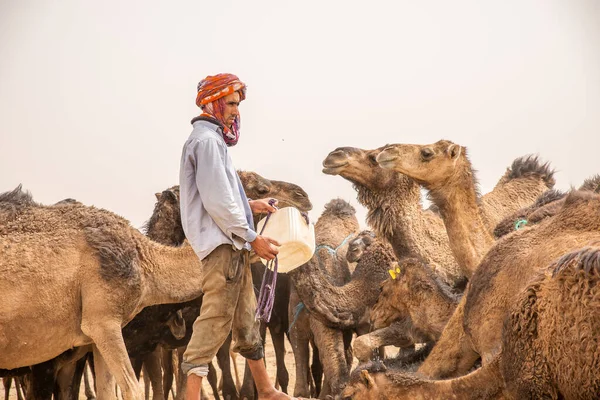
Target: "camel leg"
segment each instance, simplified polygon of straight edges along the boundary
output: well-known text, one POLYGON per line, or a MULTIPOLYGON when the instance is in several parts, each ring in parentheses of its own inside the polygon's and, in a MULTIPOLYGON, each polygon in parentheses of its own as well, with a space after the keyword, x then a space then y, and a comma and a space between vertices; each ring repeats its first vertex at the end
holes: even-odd
MULTIPOLYGON (((141 395, 136 377, 130 362, 128 354, 122 336, 120 323, 116 322, 112 323, 106 321, 86 320, 85 307, 82 325, 82 331, 94 341, 94 359, 96 366, 96 376, 103 375, 101 381, 103 385, 111 380, 106 375, 113 375, 116 381, 122 390, 123 394, 124 400, 139 400, 141 395), (99 363, 103 363, 103 369, 101 375, 98 370, 99 363), (102 361, 98 361, 97 357, 101 357, 102 361)), ((112 399, 114 397, 106 397, 111 390, 106 390, 109 388, 98 386, 98 400, 112 399)))
POLYGON ((279 332, 275 333, 271 332, 271 336, 275 352, 276 361, 277 367, 277 380, 283 392, 287 393, 288 389, 289 379, 289 375, 285 363, 285 335, 283 332, 279 332))
POLYGON ((236 389, 239 391, 241 387, 241 383, 239 375, 239 369, 237 363, 238 354, 230 350, 230 355, 231 361, 233 365, 235 377, 235 381, 236 389))
POLYGON ((147 374, 151 384, 153 393, 152 400, 164 400, 164 391, 162 385, 162 371, 161 366, 162 350, 161 346, 157 346, 157 347, 153 352, 149 354, 145 357, 144 362, 145 371, 147 374))
POLYGON ((94 344, 93 349, 96 388, 97 400, 114 400, 115 396, 115 380, 98 349, 94 344))
POLYGON ((24 400, 25 398, 25 394, 22 383, 20 377, 18 377, 14 379, 15 387, 17 394, 17 399, 20 400, 24 400))
POLYGON ((474 351, 470 339, 464 330, 463 324, 464 316, 464 307, 467 297, 465 294, 462 298, 457 308, 444 329, 440 338, 437 342, 429 355, 418 370, 418 372, 432 379, 443 379, 466 375, 480 356, 474 351))
POLYGON ((290 289, 290 299, 288 307, 288 312, 289 320, 294 322, 291 326, 289 332, 289 337, 295 361, 295 372, 296 380, 293 395, 299 397, 310 397, 309 380, 310 367, 309 356, 309 342, 308 313, 304 311, 300 312, 295 321, 296 313, 296 307, 300 301, 293 284, 290 289))
POLYGON ((330 328, 326 326, 320 321, 311 318, 310 324, 314 337, 315 343, 320 352, 320 360, 323 366, 326 380, 328 384, 324 386, 318 398, 325 398, 330 395, 333 396, 340 394, 349 376, 349 370, 347 365, 346 352, 344 346, 344 336, 342 331, 330 328))
POLYGON ((9 400, 10 389, 11 387, 12 381, 12 377, 4 377, 3 380, 4 392, 4 396, 5 400, 9 400))
POLYGON ((94 389, 95 383, 93 383, 94 378, 91 371, 90 360, 89 354, 88 356, 84 371, 84 381, 85 393, 87 400, 92 400, 96 399, 96 394, 94 389))
POLYGON ((312 346, 313 350, 312 363, 310 369, 314 386, 314 391, 313 396, 319 396, 322 389, 323 379, 323 366, 320 360, 319 350, 313 341, 312 346))
POLYGON ((145 364, 143 364, 142 367, 142 375, 144 383, 144 398, 145 400, 149 400, 150 394, 150 388, 151 384, 150 379, 148 375, 147 369, 145 364))
POLYGON ((209 370, 207 378, 210 386, 213 391, 214 397, 215 400, 220 400, 217 382, 217 372, 215 367, 214 366, 213 362, 209 363, 209 370))
POLYGON ((55 390, 55 399, 64 400, 77 400, 79 393, 81 380, 86 360, 85 354, 80 360, 75 360, 64 365, 57 371, 55 390))
POLYGON ((169 393, 172 389, 173 383, 173 351, 162 348, 162 356, 161 360, 163 373, 162 382, 162 386, 164 394, 164 400, 168 400, 169 393))

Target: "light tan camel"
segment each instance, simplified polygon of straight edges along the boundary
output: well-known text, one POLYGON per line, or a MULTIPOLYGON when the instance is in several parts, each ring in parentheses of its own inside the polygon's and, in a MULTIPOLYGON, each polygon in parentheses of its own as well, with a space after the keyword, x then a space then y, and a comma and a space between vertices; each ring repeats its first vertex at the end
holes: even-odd
POLYGON ((33 202, 30 196, 19 189, 0 195, 0 274, 4 277, 0 282, 0 368, 9 369, 37 364, 55 357, 71 348, 93 344, 99 399, 112 398, 113 394, 111 380, 114 375, 126 399, 140 399, 141 395, 122 337, 121 328, 144 307, 156 304, 184 302, 199 297, 202 278, 200 262, 190 246, 186 245, 176 248, 161 245, 151 241, 122 218, 105 210, 75 204, 58 207, 42 206, 33 202))
POLYGON ((512 182, 510 190, 505 190, 503 196, 482 200, 485 207, 480 206, 480 198, 473 169, 467 155, 466 148, 446 140, 442 140, 430 145, 395 144, 387 146, 376 158, 380 166, 405 174, 414 179, 426 188, 430 197, 439 210, 446 227, 452 251, 465 276, 471 277, 477 266, 494 241, 492 230, 504 216, 535 201, 540 194, 554 185, 553 173, 546 164, 540 164, 535 156, 517 159, 500 183, 504 188, 512 182), (522 178, 516 181, 515 176, 522 178))

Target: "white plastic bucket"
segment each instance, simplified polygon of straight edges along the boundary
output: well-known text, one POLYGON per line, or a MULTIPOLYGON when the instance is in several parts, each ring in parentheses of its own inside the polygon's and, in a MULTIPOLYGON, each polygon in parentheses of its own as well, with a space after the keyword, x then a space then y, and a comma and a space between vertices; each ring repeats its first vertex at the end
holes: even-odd
MULTIPOLYGON (((301 214, 299 210, 293 207, 285 207, 272 214, 262 234, 278 241, 281 245, 278 249, 278 272, 288 272, 308 262, 312 257, 315 251, 315 238, 314 225, 311 223, 307 224, 306 220, 301 214)), ((266 216, 257 224, 257 232, 260 232, 265 224, 266 216)), ((266 265, 267 261, 261 258, 262 263, 266 265)))

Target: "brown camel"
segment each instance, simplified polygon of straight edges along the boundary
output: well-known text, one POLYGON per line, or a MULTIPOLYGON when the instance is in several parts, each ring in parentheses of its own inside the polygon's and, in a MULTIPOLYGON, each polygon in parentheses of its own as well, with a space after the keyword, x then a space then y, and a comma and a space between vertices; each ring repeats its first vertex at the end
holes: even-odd
POLYGON ((343 399, 372 400, 427 400, 450 399, 473 400, 498 400, 506 398, 503 393, 503 388, 497 361, 465 376, 450 380, 429 380, 414 374, 408 373, 406 365, 396 365, 392 364, 387 366, 382 362, 374 362, 359 366, 352 374, 349 382, 342 394, 343 399))
MULTIPOLYGON (((320 398, 340 392, 349 373, 346 353, 351 337, 351 332, 344 332, 328 327, 320 321, 298 307, 301 301, 295 289, 295 278, 304 275, 306 269, 311 267, 307 264, 290 273, 292 288, 289 309, 289 319, 294 322, 290 329, 290 339, 296 362, 296 385, 294 391, 295 396, 309 396, 309 342, 313 343, 319 353, 325 376, 325 381, 320 394, 320 398)), ((317 248, 311 262, 319 266, 331 284, 341 286, 350 281, 350 273, 346 256, 349 240, 359 233, 359 225, 355 215, 355 209, 348 203, 340 199, 335 199, 326 204, 325 209, 315 224, 315 237, 317 248)))
POLYGON ((453 313, 461 297, 460 293, 453 292, 451 288, 437 276, 430 267, 417 259, 405 258, 398 263, 394 273, 393 279, 389 279, 383 283, 381 292, 371 312, 371 323, 375 331, 357 338, 353 344, 354 355, 362 362, 366 362, 371 356, 377 347, 385 345, 394 345, 403 349, 411 347, 418 343, 434 343, 440 336, 447 322, 453 313))
POLYGON ((397 257, 416 256, 425 260, 449 283, 456 283, 462 275, 452 253, 443 223, 438 214, 422 208, 420 186, 407 176, 380 168, 375 159, 382 149, 368 150, 346 147, 333 150, 323 161, 323 173, 331 175, 339 175, 352 183, 357 193, 357 200, 368 209, 367 222, 380 238, 385 238, 391 244, 397 257))
POLYGON ((597 398, 600 391, 600 350, 598 333, 600 328, 600 243, 564 255, 545 274, 541 273, 519 296, 505 324, 503 332, 503 353, 501 367, 507 390, 515 399, 533 398, 540 399, 588 399, 597 398))
POLYGON ((469 375, 451 380, 433 381, 404 372, 406 368, 375 363, 360 367, 353 373, 344 393, 345 398, 368 399, 435 399, 440 398, 485 399, 509 398, 516 399, 563 399, 568 400, 596 398, 600 392, 600 355, 597 332, 600 326, 600 241, 591 246, 576 250, 561 257, 548 268, 542 268, 523 291, 518 294, 504 322, 502 333, 502 352, 489 363, 469 375))
POLYGON ((350 258, 357 257, 356 252, 362 241, 364 247, 364 237, 374 240, 369 247, 365 247, 350 280, 343 285, 337 285, 330 280, 328 274, 321 269, 318 258, 314 258, 303 267, 289 273, 299 297, 311 315, 330 327, 340 329, 358 329, 360 324, 364 322, 369 310, 375 303, 379 295, 381 285, 388 275, 388 270, 393 268, 395 257, 391 246, 384 240, 371 239, 370 232, 363 232, 354 240, 350 242, 349 248, 355 248, 350 258))
POLYGON ((417 259, 402 259, 398 265, 398 270, 393 279, 388 279, 382 286, 382 291, 371 313, 371 320, 375 329, 386 327, 395 321, 403 321, 407 327, 405 335, 412 343, 421 343, 438 340, 447 322, 452 315, 462 295, 456 293, 432 271, 430 267, 417 259))
POLYGON ((500 183, 505 188, 512 183, 499 198, 489 198, 481 201, 485 207, 481 207, 477 184, 471 164, 467 156, 466 148, 446 140, 442 140, 430 145, 418 145, 398 144, 387 146, 376 158, 380 166, 405 174, 414 179, 426 188, 430 197, 439 210, 445 224, 453 254, 466 277, 470 278, 484 255, 494 242, 491 231, 504 216, 535 201, 539 195, 554 185, 553 171, 549 169, 548 164, 540 164, 537 157, 525 157, 516 159, 500 183))
MULTIPOLYGON (((494 230, 495 237, 499 238, 518 229, 536 224, 543 220, 556 214, 562 206, 566 193, 553 189, 543 192, 532 205, 525 207, 506 217, 498 223, 494 230)), ((600 175, 596 175, 587 178, 579 188, 579 190, 600 193, 600 175)))
POLYGON ((498 241, 488 252, 475 272, 464 295, 455 312, 449 320, 436 345, 419 370, 423 374, 436 379, 466 374, 480 356, 484 365, 488 364, 502 349, 501 332, 502 325, 519 292, 554 260, 567 253, 600 239, 600 195, 585 191, 572 191, 566 198, 560 211, 554 216, 539 224, 513 233, 498 241))

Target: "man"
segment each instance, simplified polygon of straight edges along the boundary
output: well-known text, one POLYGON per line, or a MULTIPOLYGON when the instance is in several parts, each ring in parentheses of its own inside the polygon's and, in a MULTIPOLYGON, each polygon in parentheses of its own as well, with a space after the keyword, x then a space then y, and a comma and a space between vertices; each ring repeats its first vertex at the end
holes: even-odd
POLYGON ((245 99, 246 87, 234 74, 220 74, 206 78, 199 83, 196 103, 204 112, 192 120, 193 130, 183 148, 180 173, 181 218, 186 237, 202 262, 203 284, 203 302, 200 314, 193 326, 193 334, 183 358, 182 369, 188 376, 186 391, 186 400, 199 400, 202 380, 208 373, 208 365, 231 331, 233 339, 233 349, 246 358, 256 384, 260 399, 289 399, 287 395, 275 390, 269 379, 263 360, 264 355, 259 330, 259 322, 255 320, 256 302, 249 263, 249 249, 253 250, 260 257, 269 260, 276 256, 278 243, 272 239, 258 235, 254 230, 252 213, 276 212, 275 208, 268 204, 268 199, 248 200, 228 152, 227 148, 236 144, 239 138, 240 120, 238 105, 245 99))

